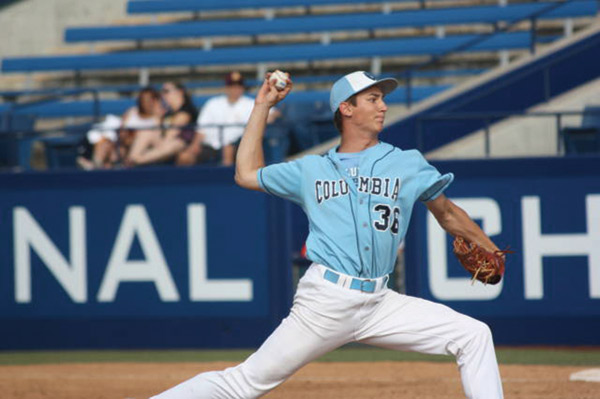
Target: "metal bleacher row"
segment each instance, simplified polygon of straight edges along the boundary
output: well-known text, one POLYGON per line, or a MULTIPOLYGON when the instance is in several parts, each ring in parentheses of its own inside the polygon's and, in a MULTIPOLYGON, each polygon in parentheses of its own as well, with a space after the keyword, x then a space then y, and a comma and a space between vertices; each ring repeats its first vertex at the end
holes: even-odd
MULTIPOLYGON (((174 23, 134 25, 119 25, 95 27, 75 27, 65 30, 65 41, 69 43, 97 41, 145 40, 177 39, 195 37, 230 36, 246 35, 253 36, 269 34, 286 34, 316 32, 332 32, 346 30, 370 30, 391 28, 416 27, 465 24, 492 24, 524 18, 556 4, 548 1, 544 2, 486 6, 471 6, 372 13, 354 13, 273 18, 254 18, 238 20, 211 20, 174 23)), ((540 19, 555 19, 593 15, 597 8, 597 2, 592 0, 567 3, 540 15, 540 19)), ((129 4, 139 7, 149 4, 156 8, 155 2, 168 8, 179 2, 137 1, 129 4)), ((190 6, 203 4, 203 2, 184 2, 190 6)), ((231 6, 230 2, 220 2, 231 6)), ((287 2, 278 2, 278 4, 287 4, 287 2)))
MULTIPOLYGON (((416 38, 365 40, 336 42, 328 45, 310 43, 277 45, 263 45, 217 48, 208 51, 199 49, 135 51, 107 54, 74 55, 10 58, 3 59, 2 72, 71 71, 155 67, 227 65, 251 63, 308 61, 370 57, 427 55, 445 52, 475 39, 477 35, 456 35, 443 38, 420 37, 416 38)), ((531 44, 531 36, 529 32, 509 32, 496 35, 466 51, 471 52, 516 49, 528 49, 531 44)))
MULTIPOLYGON (((316 6, 345 5, 352 4, 380 4, 383 6, 391 2, 388 0, 287 0, 283 1, 279 0, 231 0, 227 1, 215 0, 204 0, 200 1, 194 0, 129 0, 127 7, 127 12, 131 14, 158 13, 181 12, 195 12, 223 10, 257 9, 261 8, 266 9, 272 9, 296 7, 303 7, 308 8, 316 6)), ((402 1, 411 1, 409 0, 399 0, 402 1)))
MULTIPOLYGON (((125 25, 66 28, 65 43, 135 41, 136 47, 98 53, 3 58, 1 67, 2 73, 72 72, 76 74, 106 72, 118 73, 123 69, 146 70, 185 67, 202 68, 211 66, 229 70, 241 65, 255 64, 257 76, 261 76, 267 66, 290 63, 364 59, 371 67, 371 71, 380 76, 406 77, 406 87, 401 87, 387 98, 388 103, 409 105, 449 88, 452 84, 444 83, 411 84, 410 79, 476 75, 486 70, 479 65, 423 70, 409 69, 401 76, 396 70, 382 71, 382 59, 394 59, 418 56, 440 57, 457 51, 461 54, 510 50, 532 50, 542 39, 536 35, 535 26, 538 21, 595 16, 598 10, 598 0, 538 1, 513 4, 485 5, 448 0, 235 0, 129 0, 127 7, 128 14, 190 13, 190 18, 177 22, 125 25), (169 50, 142 48, 142 41, 169 41, 189 38, 202 39, 204 44, 195 48, 176 44, 169 50), (236 16, 229 18, 204 18, 206 12, 264 9, 264 18, 236 16), (445 27, 491 25, 484 36, 467 29, 454 29, 452 34, 446 34, 445 27), (250 43, 214 44, 213 38, 250 37, 250 43), (295 8, 303 8, 304 13, 285 16, 276 15, 275 10, 295 8), (529 21, 532 27, 508 31, 502 28, 520 21, 529 21), (353 5, 380 6, 380 12, 358 8, 348 11, 353 5), (280 41, 265 43, 255 39, 274 34, 280 41), (421 9, 395 9, 398 4, 410 4, 421 9), (411 33, 396 34, 398 28, 412 28, 411 33), (317 8, 336 5, 343 8, 323 11, 317 8), (310 34, 300 39, 285 39, 298 34, 310 34), (436 35, 422 29, 436 26, 436 35), (366 31, 369 35, 358 38, 354 33, 366 31), (314 33, 321 35, 315 41, 314 33)), ((110 113, 119 115, 135 102, 130 98, 105 98, 103 93, 132 93, 140 89, 141 85, 111 85, 83 88, 82 93, 62 89, 1 91, 0 115, 12 115, 12 120, 43 118, 50 119, 76 117, 99 117, 110 113), (24 104, 11 101, 21 96, 47 96, 53 98, 24 104), (83 92, 93 94, 93 99, 79 97, 83 92)), ((331 83, 338 75, 311 75, 311 68, 305 74, 294 78, 295 83, 305 83, 306 89, 293 92, 286 101, 291 109, 297 104, 327 104, 329 92, 321 86, 317 89, 311 88, 310 83, 331 83)), ((186 82, 186 87, 194 91, 221 86, 221 81, 186 82)), ((199 108, 210 95, 196 92, 193 100, 199 108)), ((250 80, 248 86, 254 86, 259 82, 250 80)), ((548 36, 544 40, 553 40, 557 36, 548 36)))
MULTIPOLYGON (((15 108, 13 113, 16 115, 34 115, 40 118, 53 118, 76 117, 94 116, 95 111, 101 116, 109 114, 121 114, 136 103, 133 99, 104 99, 97 102, 93 100, 80 100, 44 102, 15 108)), ((328 103, 329 95, 328 91, 299 91, 290 94, 286 102, 291 103, 312 103, 317 102, 328 103)), ((420 86, 413 88, 412 94, 414 101, 419 101, 444 90, 451 86, 446 85, 439 86, 420 86)), ((391 104, 405 103, 406 92, 404 88, 400 88, 386 98, 387 102, 391 104)), ((196 107, 201 107, 211 95, 200 95, 192 97, 196 107)), ((0 104, 0 113, 6 112, 12 106, 9 104, 0 104)))

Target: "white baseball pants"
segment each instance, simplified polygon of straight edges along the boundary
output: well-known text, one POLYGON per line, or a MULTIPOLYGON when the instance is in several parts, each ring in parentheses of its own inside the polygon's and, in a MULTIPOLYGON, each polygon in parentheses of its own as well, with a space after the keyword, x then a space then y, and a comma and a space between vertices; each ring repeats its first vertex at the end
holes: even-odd
POLYGON ((490 330, 485 324, 442 305, 414 297, 403 295, 388 289, 382 284, 375 293, 368 293, 339 286, 323 278, 326 267, 314 263, 300 281, 290 313, 259 349, 240 365, 222 371, 202 373, 152 398, 153 399, 245 399, 256 398, 265 394, 276 387, 307 363, 349 342, 358 342, 391 349, 424 353, 454 355, 457 361, 465 394, 470 399, 503 399, 502 387, 490 330))

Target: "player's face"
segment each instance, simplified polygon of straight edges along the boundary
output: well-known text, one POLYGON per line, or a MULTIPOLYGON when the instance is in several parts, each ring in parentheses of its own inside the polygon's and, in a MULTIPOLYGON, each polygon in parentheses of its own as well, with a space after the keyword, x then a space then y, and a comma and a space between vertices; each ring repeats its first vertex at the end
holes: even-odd
POLYGON ((356 105, 354 108, 352 115, 352 123, 361 129, 375 134, 380 132, 383 128, 385 114, 387 110, 387 106, 384 101, 383 93, 379 87, 375 86, 363 91, 356 96, 356 105))

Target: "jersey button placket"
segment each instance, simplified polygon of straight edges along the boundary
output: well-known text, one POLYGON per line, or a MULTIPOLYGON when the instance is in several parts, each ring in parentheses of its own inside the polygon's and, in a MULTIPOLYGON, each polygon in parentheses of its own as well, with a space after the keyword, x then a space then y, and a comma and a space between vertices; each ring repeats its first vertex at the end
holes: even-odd
POLYGON ((359 192, 358 199, 358 206, 359 222, 358 226, 363 226, 360 230, 359 237, 360 244, 359 247, 362 254, 362 258, 365 262, 360 272, 360 276, 366 275, 370 275, 371 269, 371 246, 373 231, 371 228, 370 219, 370 211, 367 205, 368 204, 369 196, 359 192))

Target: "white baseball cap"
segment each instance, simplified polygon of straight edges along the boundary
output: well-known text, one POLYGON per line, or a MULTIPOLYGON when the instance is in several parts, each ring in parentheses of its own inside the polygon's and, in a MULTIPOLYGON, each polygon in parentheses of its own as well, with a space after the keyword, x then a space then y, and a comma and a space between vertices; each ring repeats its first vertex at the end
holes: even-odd
POLYGON ((355 94, 377 84, 380 88, 385 96, 397 88, 398 84, 397 80, 393 78, 386 78, 378 80, 372 75, 370 73, 363 71, 357 71, 346 75, 335 82, 331 88, 330 97, 330 104, 331 110, 335 113, 338 109, 340 104, 355 94))

